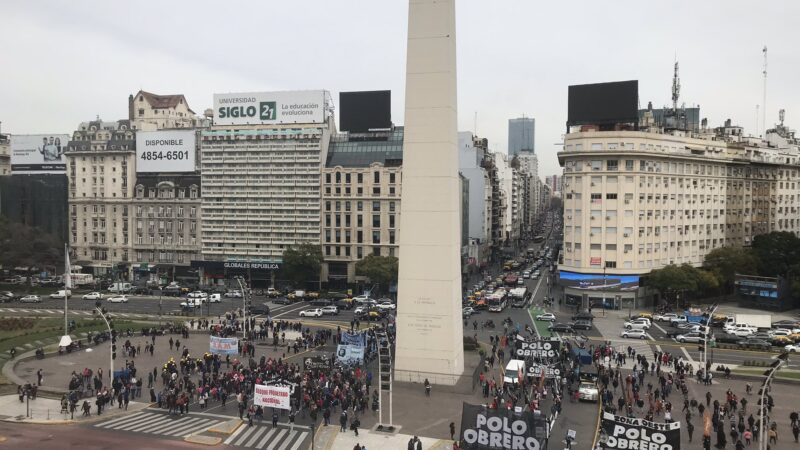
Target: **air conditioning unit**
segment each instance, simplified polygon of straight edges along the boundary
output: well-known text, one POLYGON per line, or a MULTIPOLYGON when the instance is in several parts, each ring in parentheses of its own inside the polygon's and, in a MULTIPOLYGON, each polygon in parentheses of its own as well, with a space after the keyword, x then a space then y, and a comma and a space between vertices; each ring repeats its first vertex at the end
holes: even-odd
POLYGON ((627 254, 629 251, 627 250, 623 250, 625 251, 623 252, 627 254))
POLYGON ((591 186, 595 186, 597 185, 593 182, 592 181, 591 186))
POLYGON ((571 220, 572 218, 572 216, 567 216, 567 219, 571 220))
POLYGON ((630 204, 630 200, 627 199, 625 200, 624 201, 625 204, 630 204))
POLYGON ((624 233, 623 236, 625 237, 629 237, 629 234, 628 233, 624 233))
POLYGON ((591 216, 591 220, 595 220, 595 216, 591 216))

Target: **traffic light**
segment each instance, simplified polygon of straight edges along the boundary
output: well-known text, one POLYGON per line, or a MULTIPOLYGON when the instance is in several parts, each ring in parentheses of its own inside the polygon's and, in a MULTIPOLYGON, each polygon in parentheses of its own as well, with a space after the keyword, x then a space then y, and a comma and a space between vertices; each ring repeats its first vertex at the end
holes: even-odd
POLYGON ((117 348, 116 343, 116 331, 112 330, 111 348, 112 354, 112 360, 116 360, 116 352, 117 348))

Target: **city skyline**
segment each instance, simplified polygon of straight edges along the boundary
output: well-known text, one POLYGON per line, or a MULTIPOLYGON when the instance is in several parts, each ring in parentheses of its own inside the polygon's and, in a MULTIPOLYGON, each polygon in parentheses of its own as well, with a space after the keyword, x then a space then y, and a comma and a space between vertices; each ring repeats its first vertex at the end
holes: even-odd
MULTIPOLYGON (((404 2, 373 4, 307 2, 269 6, 269 16, 259 13, 261 6, 242 5, 252 11, 245 16, 237 8, 219 12, 208 3, 158 5, 163 17, 170 17, 174 30, 164 28, 164 21, 150 19, 148 4, 122 5, 93 3, 65 6, 54 3, 44 8, 13 1, 5 5, 7 23, 0 32, 3 42, 20 42, 6 51, 7 81, 0 89, 2 131, 16 134, 70 131, 80 122, 99 116, 107 121, 126 117, 124 106, 117 100, 141 89, 153 92, 184 94, 197 113, 212 106, 212 93, 222 92, 327 88, 335 98, 341 90, 391 89, 394 93, 393 122, 402 126, 404 42, 407 7, 404 2), (273 36, 270 56, 255 59, 248 48, 261 42, 259 24, 263 17, 288 19, 270 21, 273 36), (298 13, 311 31, 296 31, 298 13), (200 23, 203 34, 180 35, 183 29, 192 30, 200 23), (121 15, 128 17, 127 25, 108 21, 121 15)), ((792 126, 795 111, 800 111, 800 93, 790 87, 800 67, 791 57, 790 43, 800 37, 790 23, 799 6, 786 2, 766 5, 758 15, 742 16, 741 7, 719 2, 691 6, 696 14, 686 15, 683 8, 657 4, 646 10, 622 6, 610 10, 588 2, 576 11, 564 5, 532 5, 504 2, 491 9, 469 0, 458 4, 457 21, 461 29, 458 61, 459 79, 459 129, 488 138, 491 151, 506 152, 508 119, 523 115, 536 118, 541 175, 561 172, 554 154, 565 130, 567 85, 628 79, 640 79, 640 108, 652 101, 656 108, 669 104, 673 59, 681 62, 682 101, 688 106, 699 105, 713 127, 730 118, 751 133, 756 129, 756 104, 762 103, 762 46, 770 48, 766 123, 776 123, 779 109, 787 109, 787 125, 792 126), (619 52, 575 52, 588 42, 611 46, 629 36, 632 25, 651 22, 648 33, 632 39, 619 52), (603 33, 560 32, 566 22, 574 30, 606 23, 603 33), (674 29, 706 29, 704 40, 696 43, 696 35, 676 33, 674 29), (563 17, 565 21, 538 19, 543 17, 563 17), (738 28, 758 32, 729 33, 738 28), (726 62, 737 61, 733 70, 726 62)))

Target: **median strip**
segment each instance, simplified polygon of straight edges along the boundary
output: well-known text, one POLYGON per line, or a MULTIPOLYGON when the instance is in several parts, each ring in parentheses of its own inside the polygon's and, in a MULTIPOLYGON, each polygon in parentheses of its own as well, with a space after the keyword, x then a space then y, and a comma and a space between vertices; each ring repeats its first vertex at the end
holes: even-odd
POLYGON ((538 335, 542 337, 551 337, 552 335, 551 331, 548 328, 550 322, 538 321, 535 318, 536 316, 545 312, 544 308, 533 306, 529 310, 534 327, 538 335))

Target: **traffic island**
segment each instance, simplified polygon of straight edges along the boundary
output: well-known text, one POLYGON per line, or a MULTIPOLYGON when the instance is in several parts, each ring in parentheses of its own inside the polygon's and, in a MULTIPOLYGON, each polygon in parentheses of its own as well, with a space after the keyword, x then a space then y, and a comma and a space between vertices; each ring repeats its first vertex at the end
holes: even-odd
POLYGON ((210 446, 214 446, 218 445, 222 442, 222 438, 211 436, 195 435, 185 437, 184 441, 186 442, 210 446))
POLYGON ((229 435, 236 431, 238 427, 242 425, 243 421, 239 419, 234 419, 219 424, 215 426, 208 429, 207 432, 213 433, 229 435))

